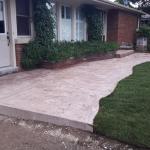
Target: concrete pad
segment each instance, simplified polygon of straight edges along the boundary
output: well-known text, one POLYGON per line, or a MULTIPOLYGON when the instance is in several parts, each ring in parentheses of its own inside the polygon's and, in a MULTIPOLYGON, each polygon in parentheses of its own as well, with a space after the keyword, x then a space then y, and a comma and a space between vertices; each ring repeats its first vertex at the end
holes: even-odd
POLYGON ((0 114, 8 115, 10 116, 36 120, 53 123, 59 125, 70 126, 78 128, 85 130, 92 131, 93 120, 99 108, 99 100, 113 92, 118 82, 124 78, 132 74, 132 69, 134 66, 145 62, 150 61, 150 54, 137 53, 121 59, 116 58, 108 60, 89 62, 83 63, 73 67, 61 70, 48 70, 42 69, 19 73, 0 77, 0 114))
POLYGON ((121 58, 134 54, 134 50, 118 50, 116 53, 116 57, 119 58, 121 58))
POLYGON ((14 73, 18 71, 18 68, 8 67, 3 67, 5 68, 0 68, 0 76, 6 75, 7 74, 14 73))

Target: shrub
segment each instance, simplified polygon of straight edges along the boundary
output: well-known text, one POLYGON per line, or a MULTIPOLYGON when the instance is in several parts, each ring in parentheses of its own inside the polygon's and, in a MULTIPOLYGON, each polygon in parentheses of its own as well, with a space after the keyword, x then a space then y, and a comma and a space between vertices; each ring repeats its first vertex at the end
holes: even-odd
POLYGON ((52 15, 52 10, 50 9, 51 3, 51 1, 49 0, 33 0, 34 12, 34 24, 36 35, 35 40, 26 45, 25 49, 24 47, 24 52, 22 58, 22 66, 24 69, 28 69, 35 68, 46 58, 48 51, 48 49, 52 46, 53 40, 55 36, 54 31, 54 19, 52 15))
POLYGON ((137 35, 140 36, 150 38, 150 27, 148 26, 142 26, 142 28, 141 26, 137 32, 137 35))
POLYGON ((55 19, 54 21, 52 10, 50 9, 51 5, 51 1, 49 0, 33 0, 34 12, 34 24, 36 35, 35 39, 38 40, 41 45, 46 45, 44 46, 49 48, 53 42, 53 40, 55 37, 54 29, 55 23, 55 19))
POLYGON ((51 49, 47 58, 48 61, 53 63, 63 61, 72 58, 83 58, 87 56, 99 54, 103 54, 112 51, 114 51, 119 48, 118 47, 117 44, 113 43, 102 43, 98 41, 94 41, 96 42, 74 42, 76 43, 66 42, 54 43, 52 49, 51 49))
POLYGON ((148 51, 150 51, 150 37, 148 40, 148 51))
POLYGON ((38 41, 33 41, 31 42, 25 46, 24 51, 22 58, 22 67, 25 69, 29 69, 36 68, 43 60, 46 54, 44 53, 47 53, 45 48, 40 45, 38 41))
POLYGON ((147 25, 140 27, 138 31, 137 32, 137 36, 140 37, 147 37, 148 39, 148 49, 150 52, 150 26, 145 26, 147 25))

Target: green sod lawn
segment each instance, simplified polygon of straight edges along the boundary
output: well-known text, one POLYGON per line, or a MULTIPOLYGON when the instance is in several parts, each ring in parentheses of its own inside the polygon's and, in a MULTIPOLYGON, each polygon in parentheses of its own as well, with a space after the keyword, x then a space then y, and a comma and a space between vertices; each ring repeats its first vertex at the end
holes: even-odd
POLYGON ((139 65, 134 68, 134 72, 132 75, 125 79, 120 82, 115 90, 112 94, 107 97, 100 100, 100 109, 94 121, 94 129, 96 133, 104 135, 122 141, 139 146, 149 147, 150 149, 150 63, 145 63, 140 65, 139 65))

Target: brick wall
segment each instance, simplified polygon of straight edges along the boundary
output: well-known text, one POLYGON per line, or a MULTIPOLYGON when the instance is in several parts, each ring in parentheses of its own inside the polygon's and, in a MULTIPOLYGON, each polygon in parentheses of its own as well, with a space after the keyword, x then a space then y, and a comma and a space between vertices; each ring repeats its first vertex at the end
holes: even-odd
POLYGON ((17 67, 19 67, 20 70, 21 68, 21 61, 22 57, 23 49, 25 45, 23 44, 17 44, 15 45, 16 53, 16 61, 17 67))
POLYGON ((108 13, 108 41, 114 41, 118 43, 120 45, 123 43, 121 42, 132 43, 132 45, 135 41, 135 36, 136 30, 138 26, 138 16, 134 14, 122 11, 116 10, 110 10, 108 13))
POLYGON ((108 12, 108 16, 107 21, 108 25, 107 23, 107 41, 116 42, 118 41, 118 14, 119 14, 117 10, 112 10, 108 12))

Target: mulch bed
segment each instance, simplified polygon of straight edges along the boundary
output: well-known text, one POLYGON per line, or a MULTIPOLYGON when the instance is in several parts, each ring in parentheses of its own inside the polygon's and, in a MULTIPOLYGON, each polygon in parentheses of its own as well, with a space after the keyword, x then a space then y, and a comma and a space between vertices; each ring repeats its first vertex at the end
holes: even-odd
POLYGON ((115 52, 110 52, 106 54, 90 55, 92 56, 90 56, 78 59, 71 58, 67 60, 55 63, 49 62, 47 61, 43 62, 42 67, 42 68, 49 69, 61 69, 70 67, 84 62, 98 61, 99 60, 111 59, 115 57, 115 52))

